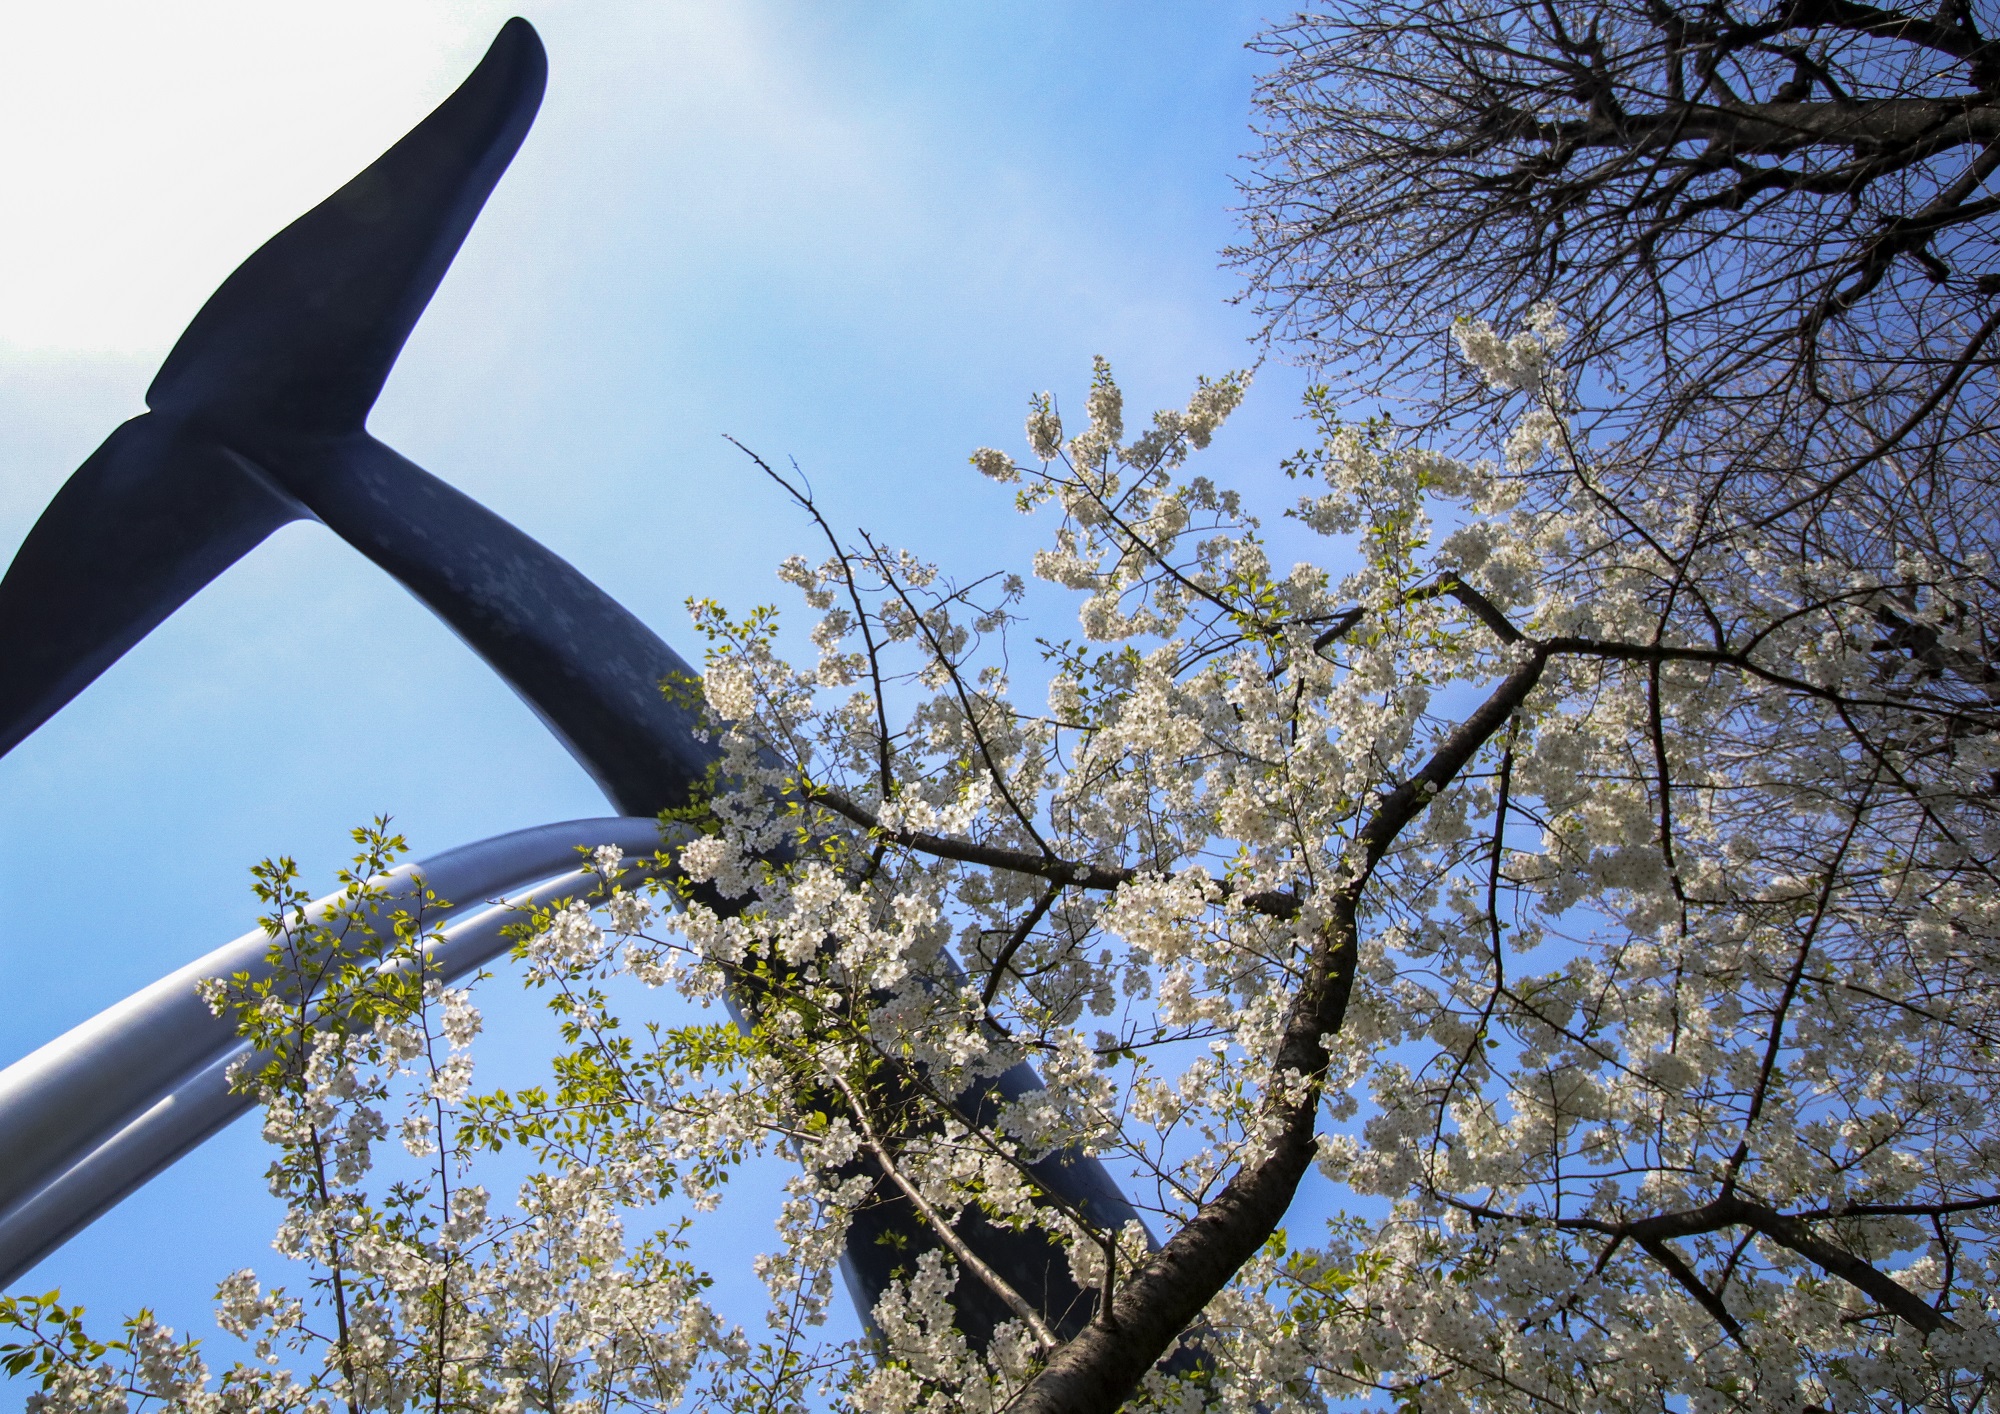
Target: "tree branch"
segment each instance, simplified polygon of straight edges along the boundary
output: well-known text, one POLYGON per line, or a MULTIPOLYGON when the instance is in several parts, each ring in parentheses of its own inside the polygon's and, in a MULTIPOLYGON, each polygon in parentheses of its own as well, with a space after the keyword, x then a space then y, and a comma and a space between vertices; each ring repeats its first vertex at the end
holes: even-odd
MULTIPOLYGON (((936 857, 1042 878, 1055 883, 1096 891, 1112 891, 1140 877, 1141 871, 1119 866, 1103 866, 963 840, 924 831, 884 826, 872 812, 835 789, 806 782, 801 784, 805 798, 894 844, 936 857)), ((1295 917, 1301 906, 1298 896, 1276 889, 1239 896, 1242 907, 1274 918, 1295 917)), ((1218 885, 1226 899, 1233 895, 1227 881, 1218 885)))
POLYGON ((1016 1401, 1016 1414, 1111 1414, 1236 1273, 1264 1245, 1281 1220, 1316 1153, 1316 1120, 1329 1058, 1325 1040, 1342 1029, 1358 961, 1358 910, 1370 874, 1393 841, 1522 704, 1541 676, 1548 654, 1539 650, 1504 679, 1486 701, 1454 731, 1415 775, 1383 799, 1350 848, 1347 877, 1332 894, 1328 916, 1320 927, 1274 1058, 1264 1114, 1278 1123, 1270 1149, 1247 1163, 1159 1251, 1129 1276, 1110 1312, 1059 1349, 1016 1401))
POLYGON ((1707 1288, 1679 1255, 1664 1240, 1656 1238, 1637 1238, 1637 1243, 1691 1296, 1718 1322, 1740 1348, 1746 1346, 1743 1329, 1718 1295, 1707 1288))
POLYGON ((1930 151, 1967 144, 1984 145, 2000 137, 2000 106, 1974 96, 1961 99, 1899 98, 1843 103, 1772 102, 1735 105, 1689 103, 1649 113, 1626 114, 1614 121, 1596 118, 1551 123, 1524 113, 1499 117, 1489 131, 1505 139, 1537 141, 1564 150, 1607 148, 1643 153, 1690 142, 1707 142, 1727 152, 1779 154, 1811 146, 1860 146, 1897 148, 1920 144, 1930 151))
MULTIPOLYGON (((1870 1297, 1878 1305, 1926 1334, 1959 1327, 1909 1290, 1862 1259, 1833 1245, 1813 1232, 1803 1216, 1785 1214, 1731 1191, 1700 1207, 1622 1222, 1591 1218, 1527 1218, 1483 1205, 1448 1199, 1464 1211, 1498 1221, 1531 1221, 1562 1230, 1586 1231, 1647 1246, 1673 1239, 1717 1232, 1740 1225, 1801 1256, 1870 1297)), ((1920 1215, 1930 1215, 1933 1209, 1926 1206, 1920 1215)), ((1992 1206, 1982 1200, 1969 1206, 1992 1206)))
POLYGON ((1006 971, 1014 956, 1032 933, 1060 894, 1063 884, 1058 881, 1052 882, 1036 901, 1030 911, 1010 935, 1007 942, 991 964, 989 975, 983 990, 981 1002, 982 1009, 990 1010, 1004 979, 1006 971))
POLYGON ((867 1117, 866 1108, 843 1077, 830 1070, 825 1073, 846 1100, 855 1122, 860 1128, 864 1144, 886 1176, 912 1203, 936 1236, 962 1266, 984 1284, 1028 1327, 1042 1350, 1049 1351, 1059 1344, 1037 1311, 1000 1274, 978 1256, 932 1206, 916 1184, 904 1176, 885 1145, 881 1143, 867 1117))

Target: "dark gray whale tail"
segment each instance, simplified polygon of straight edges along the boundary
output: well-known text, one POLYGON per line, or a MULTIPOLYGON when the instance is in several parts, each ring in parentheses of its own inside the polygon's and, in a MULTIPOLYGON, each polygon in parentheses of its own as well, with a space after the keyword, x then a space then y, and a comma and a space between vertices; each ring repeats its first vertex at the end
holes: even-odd
POLYGON ((532 25, 518 18, 507 21, 479 65, 450 97, 369 167, 258 249, 217 289, 186 329, 148 389, 147 404, 153 411, 293 436, 359 432, 409 335, 536 116, 546 84, 547 58, 532 25))
POLYGON ((288 520, 318 519, 402 582, 501 674, 626 814, 649 815, 686 802, 690 783, 703 780, 711 753, 697 741, 691 716, 662 697, 660 681, 689 667, 651 631, 568 564, 484 508, 368 436, 364 423, 410 333, 535 117, 546 83, 546 55, 531 25, 510 19, 475 70, 443 104, 366 170, 259 248, 214 292, 169 354, 146 395, 150 412, 120 427, 65 485, 27 537, 0 586, 0 755, 12 749, 207 583, 288 520))
POLYGON ((147 395, 151 412, 124 425, 72 476, 31 531, 0 584, 0 754, 12 749, 209 581, 285 522, 316 514, 285 482, 286 453, 301 442, 359 433, 410 331, 535 117, 546 80, 546 57, 532 26, 515 18, 502 29, 479 66, 445 102, 370 167, 254 252, 213 294, 171 351, 147 395))
POLYGON ((120 426, 59 491, 22 544, 0 585, 0 755, 12 750, 204 586, 280 526, 309 513, 245 466, 213 437, 149 413, 120 426))

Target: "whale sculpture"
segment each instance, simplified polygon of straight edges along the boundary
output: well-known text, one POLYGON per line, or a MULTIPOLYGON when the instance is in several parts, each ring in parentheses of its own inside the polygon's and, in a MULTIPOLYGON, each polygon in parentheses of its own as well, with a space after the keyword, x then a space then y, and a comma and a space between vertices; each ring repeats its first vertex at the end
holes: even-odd
MULTIPOLYGON (((685 804, 716 758, 689 708, 660 691, 663 681, 691 676, 686 660, 574 568, 504 520, 368 435, 365 421, 413 327, 533 121, 546 81, 546 57, 532 26, 513 18, 459 90, 371 166, 255 252, 218 288, 174 346, 146 394, 148 412, 120 426, 59 491, 20 547, 0 587, 0 755, 12 749, 208 582, 288 521, 316 519, 404 585, 507 681, 596 782, 624 819, 555 827, 532 849, 510 836, 454 853, 488 858, 487 872, 439 893, 472 901, 553 887, 550 848, 623 840, 665 809, 685 804)), ((221 1078, 235 1043, 176 997, 195 975, 187 967, 0 1074, 0 1274, 9 1280, 242 1109, 221 1078), (154 1058, 90 1104, 65 1105, 133 1054, 154 1058)), ((969 1216, 959 1235, 1067 1336, 1089 1319, 1095 1295, 1076 1288, 1061 1252, 1038 1232, 1014 1232, 969 1216)), ((842 1267, 864 1319, 908 1253, 935 1244, 910 1204, 877 1178, 878 1192, 851 1227, 842 1267)), ((1139 1216, 1095 1158, 1059 1152, 1034 1167, 1039 1179, 1102 1226, 1115 1229, 1139 1216)), ((982 1284, 962 1279, 954 1296, 963 1330, 979 1344, 1010 1314, 982 1284)), ((446 929, 459 960, 491 956, 499 916, 490 908, 446 929)), ((968 1117, 1041 1084, 1026 1065, 959 1101, 968 1117)))

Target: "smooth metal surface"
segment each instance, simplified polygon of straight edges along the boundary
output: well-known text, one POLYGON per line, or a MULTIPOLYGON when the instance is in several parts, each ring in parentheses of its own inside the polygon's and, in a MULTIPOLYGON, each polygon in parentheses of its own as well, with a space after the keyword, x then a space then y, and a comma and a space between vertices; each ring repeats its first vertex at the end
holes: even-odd
MULTIPOLYGON (((0 1287, 7 1286, 173 1162, 257 1106, 255 1095, 230 1090, 229 1068, 250 1051, 224 1022, 226 1035, 198 1068, 89 1137, 68 1164, 58 1165, 0 1205, 0 1287)), ((506 897, 496 906, 457 910, 463 917, 443 929, 440 939, 427 949, 427 972, 443 982, 456 981, 510 950, 513 941, 503 933, 528 910, 575 892, 582 880, 575 866, 549 878, 540 873, 548 861, 519 853, 516 865, 530 871, 497 887, 506 897)), ((658 839, 653 821, 579 821, 613 827, 587 843, 616 843, 635 854, 652 850, 630 826, 639 825, 658 839)), ((171 1041, 208 1040, 214 1028, 167 1027, 171 1041)), ((338 902, 336 895, 313 906, 322 911, 338 902)), ((239 949, 238 943, 209 955, 212 959, 239 949)), ((267 947, 270 940, 260 932, 255 937, 267 947)), ((183 978, 187 968, 162 982, 183 978)))
MULTIPOLYGON (((270 937, 260 927, 174 971, 0 1071, 0 1215, 36 1192, 73 1160, 98 1146, 190 1076, 242 1047, 232 1021, 212 1015, 195 990, 201 980, 244 973, 254 980, 269 976, 270 937)), ((389 897, 372 912, 384 919, 420 898, 426 888, 446 902, 424 912, 426 926, 470 913, 477 916, 446 926, 446 937, 456 939, 464 927, 478 932, 493 900, 557 875, 579 883, 577 847, 616 844, 632 856, 649 856, 660 844, 659 827, 651 820, 610 818, 568 822, 517 831, 399 867, 383 879, 389 897)), ((309 911, 321 919, 346 899, 340 893, 314 903, 309 911)), ((458 957, 457 943, 439 961, 458 957)))

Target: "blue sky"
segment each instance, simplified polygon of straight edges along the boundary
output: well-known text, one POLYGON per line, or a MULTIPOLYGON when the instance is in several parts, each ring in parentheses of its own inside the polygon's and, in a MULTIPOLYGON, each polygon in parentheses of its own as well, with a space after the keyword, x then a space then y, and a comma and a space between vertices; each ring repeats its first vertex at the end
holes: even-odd
MULTIPOLYGON (((406 350, 370 425, 377 435, 562 553, 693 657, 683 600, 786 601, 771 569, 785 554, 816 548, 800 519, 721 437, 731 433, 773 461, 796 457, 831 514, 970 573, 1019 565, 1037 532, 964 463, 981 443, 1018 449, 1026 395, 1044 387, 1079 405, 1093 353, 1111 358, 1135 411, 1183 401, 1196 376, 1249 363, 1255 324, 1217 264, 1245 151, 1259 3, 1172 3, 665 3, 67 3, 2 0, 11 42, 0 56, 0 180, 12 218, 0 232, 0 550, 8 554, 72 469, 128 415, 184 322, 235 262, 365 164, 447 94, 517 7, 544 35, 552 70, 541 117, 406 350)), ((424 854, 510 828, 609 811, 586 778, 505 689, 416 603, 321 528, 295 524, 229 571, 0 765, 0 947, 10 980, 0 1051, 18 1056, 254 922, 247 866, 266 854, 293 853, 317 883, 346 855, 348 827, 388 812, 424 854)), ((174 1326, 208 1334, 207 1297, 221 1274, 266 1262, 273 1219, 255 1128, 239 1125, 122 1206, 21 1283, 63 1289, 106 1316, 149 1302, 174 1326)), ((1298 373, 1274 361, 1203 469, 1239 484, 1266 484, 1297 439, 1298 373)), ((540 1046, 525 1005, 489 985, 487 1057, 540 1046)), ((741 1256, 706 1254, 735 1267, 771 1241, 769 1216, 745 1201, 741 1256)))

